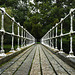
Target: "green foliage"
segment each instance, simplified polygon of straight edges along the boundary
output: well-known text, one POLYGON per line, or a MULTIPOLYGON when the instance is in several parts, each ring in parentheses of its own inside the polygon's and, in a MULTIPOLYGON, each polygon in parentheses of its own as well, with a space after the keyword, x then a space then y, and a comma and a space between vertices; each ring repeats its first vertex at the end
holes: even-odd
MULTIPOLYGON (((55 26, 55 24, 59 22, 61 18, 65 17, 69 12, 71 8, 75 8, 75 0, 56 0, 56 3, 51 2, 54 0, 34 0, 34 4, 33 5, 30 1, 29 4, 27 2, 30 0, 22 0, 23 2, 24 3, 19 3, 20 0, 0 0, 0 6, 3 7, 9 7, 7 8, 6 8, 6 12, 10 15, 12 16, 12 14, 15 18, 15 20, 25 27, 32 35, 33 33, 33 36, 36 36, 34 37, 38 39, 38 42, 40 38, 50 29, 54 26, 55 26)), ((66 33, 70 31, 70 18, 67 18, 63 23, 63 33, 66 33), (66 30, 67 28, 67 32, 66 30)), ((70 48, 69 47, 69 44, 66 43, 69 43, 70 40, 68 38, 70 37, 68 36, 64 38, 63 39, 64 44, 63 42, 64 50, 67 52, 69 52, 69 48, 68 51, 66 47, 70 48)), ((5 29, 6 27, 7 31, 12 31, 10 30, 11 28, 11 22, 9 22, 9 19, 5 17, 5 29), (7 30, 7 25, 9 25, 8 28, 7 30)), ((58 34, 60 34, 60 25, 58 28, 58 34)), ((59 47, 57 48, 60 48, 60 41, 57 42, 59 43, 58 45, 59 47)), ((15 31, 17 35, 17 29, 15 26, 15 31)), ((74 26, 75 24, 75 18, 74 20, 74 26)), ((0 15, 0 20, 1 18, 1 13, 0 15)), ((75 41, 74 39, 72 40, 75 41)), ((73 43, 74 44, 75 46, 75 43, 73 43)), ((1 24, 1 20, 0 22, 1 24)), ((74 36, 73 39, 74 38, 75 38, 74 36)), ((74 27, 75 29, 75 26, 74 27)), ((73 47, 74 49, 74 46, 73 47)))
POLYGON ((0 0, 0 6, 7 7, 15 7, 18 2, 18 0, 0 0))

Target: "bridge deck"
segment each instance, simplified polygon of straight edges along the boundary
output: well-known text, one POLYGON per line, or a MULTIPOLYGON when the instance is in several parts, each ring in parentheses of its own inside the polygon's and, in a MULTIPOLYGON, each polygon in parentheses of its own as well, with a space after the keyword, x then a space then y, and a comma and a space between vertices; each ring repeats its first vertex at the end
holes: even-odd
POLYGON ((39 44, 35 45, 33 45, 33 46, 25 50, 25 51, 14 58, 0 67, 0 75, 75 75, 75 70, 71 67, 65 63, 55 55, 46 48, 43 46, 39 44))

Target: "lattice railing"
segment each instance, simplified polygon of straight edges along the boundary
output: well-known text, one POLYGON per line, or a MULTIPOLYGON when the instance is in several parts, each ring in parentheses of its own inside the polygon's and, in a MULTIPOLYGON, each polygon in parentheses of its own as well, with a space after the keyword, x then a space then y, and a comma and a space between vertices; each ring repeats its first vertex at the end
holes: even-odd
MULTIPOLYGON (((14 44, 16 44, 14 43, 17 40, 17 49, 16 50, 21 50, 21 48, 25 48, 26 46, 29 46, 35 43, 35 38, 22 26, 19 23, 17 23, 14 18, 11 17, 11 16, 8 15, 5 10, 5 8, 0 8, 0 13, 2 14, 0 15, 0 23, 2 24, 0 26, 1 28, 0 28, 0 36, 1 36, 0 38, 1 38, 1 50, 0 50, 0 56, 6 56, 6 54, 5 54, 5 50, 4 50, 4 40, 5 40, 4 35, 9 35, 11 38, 9 38, 7 37, 7 39, 6 40, 8 40, 11 39, 11 49, 10 49, 10 52, 15 52, 15 49, 14 49, 14 44), (5 20, 7 20, 5 19, 5 16, 10 19, 11 22, 11 25, 10 25, 9 24, 6 26, 5 20), (9 29, 8 26, 10 26, 11 28, 10 31, 7 30, 9 29), (15 37, 17 38, 14 40, 15 37), (15 30, 17 30, 15 31, 15 30), (6 27, 7 27, 7 28, 6 27), (20 46, 21 45, 21 46, 20 46)), ((8 41, 7 42, 8 43, 8 41)), ((8 21, 7 21, 8 22, 8 21)))
MULTIPOLYGON (((73 19, 74 17, 75 12, 74 14, 75 9, 71 9, 68 15, 66 15, 63 19, 62 17, 59 23, 55 23, 57 24, 53 27, 51 28, 53 29, 51 29, 42 37, 41 42, 43 44, 46 46, 47 46, 55 50, 56 51, 59 51, 59 53, 64 53, 63 48, 64 48, 63 45, 63 41, 62 41, 65 36, 69 36, 67 37, 70 38, 70 43, 69 47, 70 47, 69 55, 66 57, 75 57, 74 55, 73 48, 73 37, 74 35, 72 34, 75 34, 75 30, 73 22, 75 20, 73 19), (63 24, 66 19, 69 19, 66 21, 69 21, 64 24, 66 26, 63 26, 63 24), (60 43, 60 49, 58 50, 58 40, 60 43), (70 25, 67 25, 65 24, 67 23, 70 22, 70 25), (64 30, 66 27, 66 31, 64 34, 64 30), (58 29, 60 29, 60 33, 59 35, 58 29), (67 27, 69 26, 69 28, 67 27), (69 30, 69 31, 68 32, 68 30, 69 30)), ((67 43, 67 40, 66 41, 67 43)))

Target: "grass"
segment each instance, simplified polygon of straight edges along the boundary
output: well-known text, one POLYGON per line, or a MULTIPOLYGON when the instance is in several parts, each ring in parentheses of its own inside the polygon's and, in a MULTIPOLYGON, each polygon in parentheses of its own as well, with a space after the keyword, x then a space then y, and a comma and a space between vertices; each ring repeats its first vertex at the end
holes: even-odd
POLYGON ((37 44, 40 44, 40 42, 37 42, 37 44))

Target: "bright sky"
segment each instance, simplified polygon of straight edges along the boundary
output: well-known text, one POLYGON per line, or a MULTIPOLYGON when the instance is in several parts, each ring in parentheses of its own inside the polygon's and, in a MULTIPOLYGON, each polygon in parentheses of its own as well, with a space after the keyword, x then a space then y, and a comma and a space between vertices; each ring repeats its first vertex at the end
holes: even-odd
POLYGON ((30 2, 34 4, 34 0, 30 0, 30 2))

